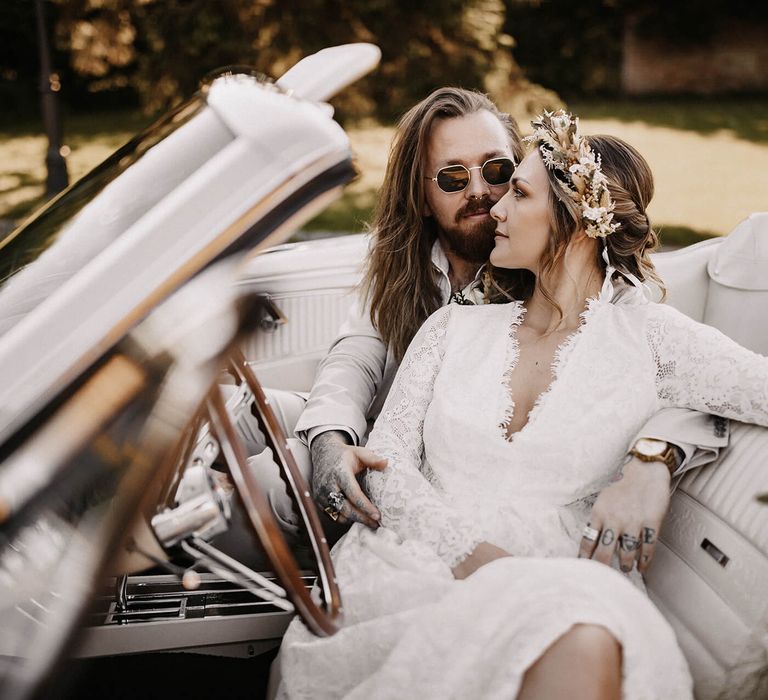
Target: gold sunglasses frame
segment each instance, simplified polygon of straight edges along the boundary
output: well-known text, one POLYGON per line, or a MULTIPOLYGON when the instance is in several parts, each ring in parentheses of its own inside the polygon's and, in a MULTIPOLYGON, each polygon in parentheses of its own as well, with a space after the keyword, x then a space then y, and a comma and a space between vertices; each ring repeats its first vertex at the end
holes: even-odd
POLYGON ((424 179, 430 180, 436 183, 441 192, 448 194, 454 194, 462 192, 471 184, 472 170, 480 170, 481 177, 486 184, 492 187, 498 187, 503 185, 504 183, 495 184, 488 181, 483 174, 483 169, 491 162, 502 160, 508 160, 512 165, 512 173, 518 165, 513 158, 505 156, 501 156, 487 159, 482 165, 478 166, 467 167, 462 164, 455 164, 444 166, 437 171, 434 177, 424 176, 424 179), (468 175, 466 184, 461 189, 450 191, 443 189, 438 182, 440 173, 449 168, 462 168, 466 171, 468 175))

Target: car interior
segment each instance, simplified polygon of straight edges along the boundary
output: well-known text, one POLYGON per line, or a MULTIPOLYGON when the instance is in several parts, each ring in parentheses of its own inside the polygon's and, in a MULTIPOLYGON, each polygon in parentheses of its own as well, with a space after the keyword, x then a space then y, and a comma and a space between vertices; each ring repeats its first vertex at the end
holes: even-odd
MULTIPOLYGON (((727 691, 735 696, 766 693, 768 602, 759 581, 768 581, 768 508, 755 497, 768 490, 768 429, 731 421, 730 445, 712 465, 690 471, 676 484, 671 508, 661 535, 661 545, 646 580, 651 596, 675 628, 696 680, 697 698, 715 698, 727 691)), ((309 392, 316 364, 324 354, 341 321, 355 300, 354 290, 367 244, 365 235, 288 245, 253 260, 241 284, 270 296, 288 322, 248 337, 243 350, 265 386, 297 392, 309 392), (335 272, 328 275, 329 260, 335 272)), ((740 223, 728 237, 711 239, 677 250, 654 254, 654 262, 667 287, 666 301, 694 319, 713 326, 756 353, 768 354, 768 213, 756 213, 740 223)), ((286 431, 290 433, 298 415, 284 415, 286 431)))
POLYGON ((306 487, 297 481, 293 489, 305 512, 316 566, 310 583, 319 583, 324 600, 310 599, 308 581, 279 536, 266 503, 242 469, 244 457, 216 378, 224 368, 258 398, 264 435, 291 482, 291 458, 280 426, 236 344, 243 331, 279 322, 279 313, 269 300, 232 284, 245 257, 281 242, 331 201, 355 174, 348 139, 323 100, 377 65, 380 53, 376 46, 360 44, 319 51, 287 72, 279 83, 231 69, 203 84, 198 95, 155 124, 3 240, 6 267, 0 302, 3 409, 0 413, 0 534, 0 696, 30 698, 52 689, 64 659, 139 653, 205 646, 215 650, 249 639, 245 657, 257 654, 260 638, 280 638, 286 611, 298 611, 320 633, 332 633, 340 602, 326 543, 306 487), (252 540, 270 561, 270 576, 260 575, 209 545, 205 538, 226 527, 230 498, 208 469, 218 453, 224 456, 252 540), (254 593, 267 611, 279 611, 273 631, 238 630, 253 609, 254 593), (133 573, 148 574, 135 595, 133 573), (93 586, 111 576, 106 597, 93 586), (203 592, 192 601, 179 592, 203 592), (97 638, 78 633, 84 624, 97 638), (175 167, 180 148, 184 167, 175 167))
MULTIPOLYGON (((28 337, 41 370, 52 374, 49 383, 35 383, 33 363, 4 337, 0 341, 5 397, 0 416, 7 427, 0 481, 0 517, 4 546, 0 555, 0 693, 5 697, 30 697, 32 686, 63 656, 88 659, 185 652, 208 657, 251 658, 274 651, 293 615, 298 612, 316 634, 333 634, 343 603, 333 577, 328 537, 289 447, 301 401, 280 401, 281 394, 306 396, 318 366, 353 304, 368 245, 366 234, 275 245, 320 210, 354 174, 346 137, 320 104, 287 104, 288 95, 271 85, 238 96, 222 88, 198 115, 182 115, 171 136, 189 134, 215 121, 212 160, 198 169, 191 149, 172 140, 161 143, 186 155, 188 182, 179 185, 174 168, 163 167, 169 190, 157 210, 135 221, 138 211, 114 209, 128 227, 119 246, 108 246, 99 275, 103 299, 86 285, 64 284, 48 318, 37 313, 9 324, 9 336, 28 337), (232 431, 239 413, 254 410, 270 457, 282 463, 286 482, 307 525, 308 560, 290 552, 245 464, 244 448, 232 431), (304 140, 288 128, 278 144, 273 133, 258 134, 253 115, 274 106, 276 131, 291 115, 304 140), (81 341, 80 355, 54 361, 53 327, 81 341), (75 325, 68 300, 94 312, 115 314, 109 322, 75 325), (259 157, 285 182, 260 181, 260 192, 249 186, 259 157), (219 189, 212 192, 201 171, 214 169, 219 189), (242 263, 249 245, 260 253, 242 263), (105 324, 122 332, 102 337, 105 324), (131 255, 146 266, 123 265, 131 255), (210 205, 205 211, 193 206, 197 199, 210 205)), ((713 463, 679 479, 647 584, 650 595, 672 624, 693 671, 697 698, 768 697, 768 506, 757 499, 768 491, 768 429, 730 422, 730 444, 713 463)), ((768 213, 755 213, 728 235, 653 256, 671 304, 695 319, 714 326, 755 352, 768 355, 768 213)), ((341 77, 300 64, 281 78, 283 89, 320 101, 374 66, 379 54, 357 44, 360 60, 341 56, 355 70, 341 77)), ((151 171, 138 183, 117 179, 151 196, 151 171)), ((84 216, 108 217, 111 207, 84 209, 84 216)), ((103 202, 117 193, 105 187, 103 202)))
MULTIPOLYGON (((761 582, 768 580, 768 508, 755 498, 768 489, 768 429, 731 421, 731 444, 713 464, 686 473, 677 483, 654 563, 647 577, 648 592, 673 625, 694 673, 697 698, 762 697, 766 690, 768 602, 761 582)), ((240 344, 248 365, 275 397, 274 410, 287 436, 292 434, 301 402, 280 401, 280 391, 305 396, 311 388, 315 370, 356 298, 355 292, 368 242, 363 234, 281 245, 250 261, 238 285, 269 300, 271 311, 240 344)), ((172 650, 239 655, 259 653, 276 647, 292 613, 249 594, 247 590, 205 572, 198 590, 186 591, 178 576, 157 570, 115 579, 115 588, 106 588, 92 614, 79 654, 86 655, 172 650)), ((768 354, 768 324, 764 321, 768 302, 768 214, 753 214, 726 238, 710 239, 683 249, 654 254, 654 262, 667 287, 667 302, 697 320, 711 324, 754 351, 768 354)), ((254 547, 241 521, 233 513, 229 534, 254 547)), ((229 396, 230 407, 247 402, 248 391, 242 388, 229 396)), ((313 572, 306 570, 306 585, 314 583, 313 572)))

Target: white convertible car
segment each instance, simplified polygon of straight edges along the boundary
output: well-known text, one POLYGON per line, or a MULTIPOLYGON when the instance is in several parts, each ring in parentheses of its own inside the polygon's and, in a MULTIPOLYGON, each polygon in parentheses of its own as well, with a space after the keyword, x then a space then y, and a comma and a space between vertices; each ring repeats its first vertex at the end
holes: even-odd
MULTIPOLYGON (((343 591, 337 591, 321 521, 285 443, 296 417, 273 412, 261 388, 308 392, 317 366, 353 301, 367 245, 364 235, 286 244, 291 234, 332 200, 355 174, 348 140, 325 101, 376 65, 379 50, 367 44, 329 49, 304 60, 275 82, 254 75, 225 73, 207 83, 196 96, 121 149, 9 237, 0 248, 0 592, 0 697, 20 698, 51 694, 64 659, 177 652, 245 658, 275 649, 292 615, 298 612, 317 635, 333 634, 339 623, 343 591), (264 496, 250 477, 232 421, 256 399, 263 432, 305 521, 313 561, 299 565, 280 535, 264 496), (218 543, 237 537, 266 556, 259 570, 218 543), (222 369, 234 380, 234 391, 221 395, 222 369)), ((768 697, 768 507, 757 498, 768 491, 768 430, 732 423, 730 448, 713 465, 688 473, 677 486, 648 582, 650 594, 674 627, 691 666, 699 699, 768 697)), ((753 214, 729 236, 656 256, 657 267, 669 286, 669 303, 759 352, 768 354, 768 214, 753 214)))

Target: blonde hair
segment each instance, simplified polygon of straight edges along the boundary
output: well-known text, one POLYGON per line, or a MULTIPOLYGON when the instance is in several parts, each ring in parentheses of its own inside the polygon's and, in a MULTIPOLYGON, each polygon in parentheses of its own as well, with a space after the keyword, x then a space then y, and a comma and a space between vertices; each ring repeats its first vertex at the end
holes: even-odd
POLYGON ((431 261, 431 251, 438 234, 433 218, 423 216, 425 200, 425 165, 430 132, 435 120, 463 117, 484 110, 496 116, 507 131, 515 160, 519 162, 523 154, 522 141, 516 124, 509 115, 502 113, 484 93, 453 87, 437 89, 406 113, 400 121, 390 152, 384 179, 372 225, 373 242, 361 286, 364 298, 369 302, 372 323, 397 359, 401 360, 413 336, 429 315, 439 308, 442 302, 431 261))

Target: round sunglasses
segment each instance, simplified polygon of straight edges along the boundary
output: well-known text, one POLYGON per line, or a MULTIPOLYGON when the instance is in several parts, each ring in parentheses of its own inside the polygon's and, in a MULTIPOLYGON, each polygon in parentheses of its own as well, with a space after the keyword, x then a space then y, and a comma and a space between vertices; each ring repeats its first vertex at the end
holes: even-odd
POLYGON ((480 170, 481 176, 488 185, 497 186, 508 183, 515 171, 515 164, 512 159, 505 157, 500 157, 487 160, 482 166, 476 166, 469 168, 463 165, 450 165, 439 169, 434 177, 425 177, 425 179, 434 181, 443 192, 450 193, 460 192, 469 185, 472 170, 480 170))

